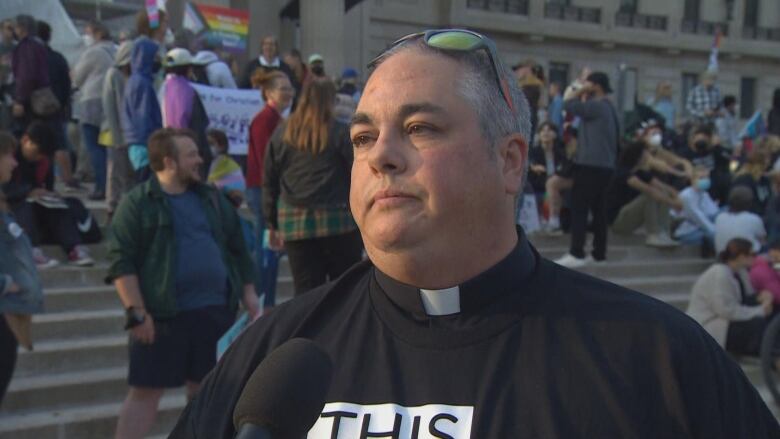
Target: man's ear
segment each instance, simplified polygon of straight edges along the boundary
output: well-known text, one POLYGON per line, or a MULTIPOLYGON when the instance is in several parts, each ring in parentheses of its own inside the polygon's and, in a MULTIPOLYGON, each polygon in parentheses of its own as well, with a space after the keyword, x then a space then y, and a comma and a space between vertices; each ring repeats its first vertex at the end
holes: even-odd
POLYGON ((177 164, 176 160, 172 157, 163 157, 164 170, 172 169, 176 169, 177 164))
POLYGON ((516 195, 521 192, 528 155, 528 144, 521 134, 513 134, 503 138, 499 146, 498 150, 503 166, 502 173, 505 184, 505 189, 508 194, 516 195))

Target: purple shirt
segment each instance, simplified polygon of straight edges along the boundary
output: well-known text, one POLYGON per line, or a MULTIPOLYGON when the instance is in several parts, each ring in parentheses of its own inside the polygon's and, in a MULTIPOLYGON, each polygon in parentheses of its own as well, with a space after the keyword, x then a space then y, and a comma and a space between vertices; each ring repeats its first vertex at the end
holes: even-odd
POLYGON ((163 110, 163 124, 165 127, 178 128, 190 128, 190 123, 192 112, 194 97, 196 92, 187 79, 178 75, 170 74, 166 77, 165 86, 163 110))

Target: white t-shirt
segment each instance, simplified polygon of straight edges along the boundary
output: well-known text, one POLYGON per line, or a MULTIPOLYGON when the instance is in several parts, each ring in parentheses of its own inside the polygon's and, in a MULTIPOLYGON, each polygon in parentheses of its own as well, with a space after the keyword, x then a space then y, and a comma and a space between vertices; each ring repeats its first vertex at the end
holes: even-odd
POLYGON ((757 215, 751 212, 741 212, 737 213, 725 212, 718 215, 715 222, 715 248, 718 253, 724 250, 729 241, 734 238, 743 238, 752 242, 754 251, 758 252, 761 247, 761 242, 766 236, 766 231, 762 219, 757 215))

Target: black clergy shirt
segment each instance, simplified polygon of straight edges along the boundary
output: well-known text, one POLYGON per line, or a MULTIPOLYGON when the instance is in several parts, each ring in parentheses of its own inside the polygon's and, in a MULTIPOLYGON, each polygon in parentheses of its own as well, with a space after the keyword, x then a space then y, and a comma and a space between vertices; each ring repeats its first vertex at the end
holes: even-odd
POLYGON ((327 439, 532 438, 780 438, 780 427, 739 367, 698 324, 671 306, 643 295, 562 267, 540 257, 520 232, 519 244, 503 261, 460 286, 460 313, 434 317, 427 315, 418 289, 393 280, 368 262, 360 263, 335 281, 282 305, 247 329, 203 383, 201 390, 183 414, 170 438, 233 439, 232 411, 248 377, 268 353, 291 337, 305 337, 317 342, 334 361, 334 375, 323 412, 307 437, 327 439))

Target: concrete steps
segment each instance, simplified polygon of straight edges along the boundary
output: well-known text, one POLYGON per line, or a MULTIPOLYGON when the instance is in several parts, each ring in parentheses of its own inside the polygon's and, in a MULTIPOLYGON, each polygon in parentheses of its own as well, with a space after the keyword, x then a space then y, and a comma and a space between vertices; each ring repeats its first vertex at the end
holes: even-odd
MULTIPOLYGON (((105 284, 107 248, 103 243, 89 246, 97 266, 81 268, 64 265, 42 272, 47 313, 34 317, 33 333, 35 344, 34 352, 20 351, 16 372, 0 413, 0 439, 52 438, 61 439, 112 438, 120 405, 126 394, 127 337, 122 328, 124 321, 122 308, 113 286, 105 284)), ((692 247, 663 250, 645 247, 643 236, 611 237, 607 263, 583 267, 582 271, 640 291, 683 309, 687 306, 690 289, 696 278, 710 263, 698 258, 698 249, 692 247)), ((162 439, 169 432, 185 403, 182 388, 167 395, 163 401, 158 421, 151 435, 154 439, 162 439)), ((568 251, 569 236, 553 237, 537 235, 529 238, 543 256, 555 259, 568 251)), ((277 290, 278 302, 289 300, 293 294, 292 280, 286 258, 280 262, 280 276, 277 290)), ((101 223, 105 223, 105 207, 103 203, 85 202, 101 223)), ((762 386, 761 372, 744 365, 756 386, 762 386)), ((60 248, 46 247, 47 255, 65 260, 60 248)))

